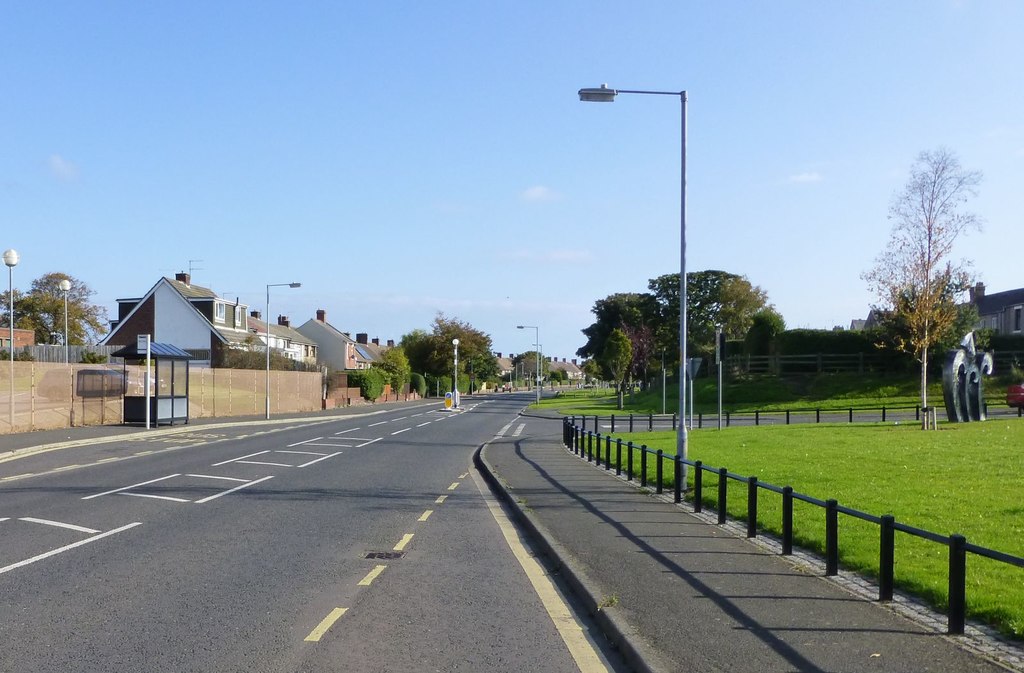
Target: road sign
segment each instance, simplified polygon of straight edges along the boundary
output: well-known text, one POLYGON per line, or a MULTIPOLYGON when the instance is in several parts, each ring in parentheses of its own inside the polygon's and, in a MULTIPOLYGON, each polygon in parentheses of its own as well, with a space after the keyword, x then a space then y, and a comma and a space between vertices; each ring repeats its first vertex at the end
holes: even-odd
POLYGON ((703 358, 696 357, 694 358, 689 358, 687 362, 687 375, 691 380, 694 379, 700 368, 703 362, 703 358))
POLYGON ((450 392, 446 392, 445 396, 445 400, 444 404, 446 409, 450 409, 453 404, 453 394, 450 392))

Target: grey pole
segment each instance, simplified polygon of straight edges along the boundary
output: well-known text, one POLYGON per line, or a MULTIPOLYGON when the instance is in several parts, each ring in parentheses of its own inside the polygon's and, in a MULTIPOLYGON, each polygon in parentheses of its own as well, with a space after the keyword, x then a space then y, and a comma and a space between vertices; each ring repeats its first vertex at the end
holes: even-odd
POLYGON ((284 283, 268 284, 266 287, 266 312, 265 319, 266 331, 265 335, 266 341, 265 349, 266 357, 265 382, 265 419, 270 420, 270 321, 270 287, 283 287, 296 288, 301 287, 301 283, 296 282, 284 283))
POLYGON ((13 296, 13 269, 18 263, 20 258, 16 250, 9 249, 3 253, 3 259, 5 264, 9 270, 9 343, 8 347, 9 355, 9 396, 10 431, 14 433, 14 414, 15 410, 14 399, 14 324, 15 320, 13 296))
POLYGON ((721 352, 721 337, 722 331, 720 325, 716 331, 716 357, 718 384, 718 430, 722 430, 722 417, 723 413, 722 408, 723 367, 723 359, 724 353, 721 352))
POLYGON ((68 295, 71 285, 70 280, 64 279, 60 281, 59 286, 63 293, 64 305, 64 338, 65 364, 69 364, 69 345, 68 312, 68 295))

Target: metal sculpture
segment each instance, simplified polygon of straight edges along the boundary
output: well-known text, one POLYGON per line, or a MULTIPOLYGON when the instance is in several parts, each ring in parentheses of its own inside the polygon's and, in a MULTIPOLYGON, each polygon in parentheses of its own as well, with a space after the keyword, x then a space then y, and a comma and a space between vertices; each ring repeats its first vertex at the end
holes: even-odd
POLYGON ((985 421, 986 417, 982 388, 982 376, 992 375, 994 358, 990 352, 977 353, 973 332, 969 332, 963 339, 960 347, 948 352, 943 372, 943 390, 947 415, 950 422, 985 421))

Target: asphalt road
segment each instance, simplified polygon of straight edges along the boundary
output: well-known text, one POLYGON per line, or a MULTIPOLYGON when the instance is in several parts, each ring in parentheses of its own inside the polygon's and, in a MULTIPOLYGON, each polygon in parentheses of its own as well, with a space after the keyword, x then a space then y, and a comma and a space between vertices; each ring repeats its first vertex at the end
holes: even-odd
POLYGON ((621 664, 588 634, 593 625, 558 611, 559 592, 545 596, 544 581, 515 555, 516 541, 472 467, 471 456, 478 446, 498 436, 529 436, 532 419, 518 416, 530 395, 508 395, 491 398, 463 398, 463 413, 444 413, 434 403, 376 414, 272 426, 258 424, 206 429, 65 449, 0 463, 0 671, 168 671, 532 671, 621 670, 621 664))

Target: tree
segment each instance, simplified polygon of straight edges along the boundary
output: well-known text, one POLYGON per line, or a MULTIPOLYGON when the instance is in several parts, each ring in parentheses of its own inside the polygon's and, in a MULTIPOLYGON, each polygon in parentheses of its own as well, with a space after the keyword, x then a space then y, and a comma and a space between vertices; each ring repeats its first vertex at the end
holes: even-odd
POLYGON ((969 198, 975 196, 982 177, 980 172, 963 170, 956 155, 943 147, 933 152, 923 151, 911 168, 910 177, 903 190, 894 197, 889 209, 889 218, 894 221, 890 241, 876 260, 874 267, 861 276, 880 300, 875 308, 888 318, 882 322, 897 348, 914 356, 921 366, 921 406, 927 407, 927 373, 929 349, 944 338, 957 320, 956 293, 971 282, 967 263, 950 260, 954 243, 962 233, 981 226, 976 215, 959 210, 969 198))
POLYGON ((638 327, 645 325, 655 327, 659 322, 659 309, 655 297, 647 293, 618 293, 596 301, 592 311, 596 318, 594 323, 582 331, 589 341, 577 351, 577 355, 586 358, 599 358, 604 351, 605 343, 614 329, 626 326, 638 327))
MULTIPOLYGON (((537 372, 538 355, 537 351, 527 351, 517 355, 512 359, 513 365, 519 366, 520 370, 525 378, 532 380, 536 378, 537 372)), ((540 362, 540 366, 539 370, 541 379, 545 378, 549 371, 549 363, 544 360, 543 356, 539 356, 540 362)))
MULTIPOLYGON (((33 329, 37 343, 58 343, 63 340, 65 319, 64 308, 64 294, 59 284, 66 279, 71 285, 67 295, 68 344, 95 343, 106 330, 107 316, 105 308, 90 303, 89 298, 95 294, 84 282, 64 273, 52 272, 33 280, 28 294, 14 291, 15 326, 24 329, 33 329)), ((4 322, 8 324, 9 292, 4 292, 0 297, 4 322)))
POLYGON ((602 355, 602 363, 609 374, 609 378, 617 383, 617 399, 618 409, 623 409, 623 392, 633 356, 630 340, 623 330, 615 328, 611 333, 606 341, 604 351, 602 355))
POLYGON ((770 355, 770 347, 775 338, 785 330, 785 322, 783 318, 774 308, 769 307, 760 310, 752 316, 751 325, 747 332, 745 339, 745 345, 748 353, 752 355, 770 355))
POLYGON ((632 358, 629 367, 632 378, 648 381, 648 370, 655 353, 656 346, 654 329, 646 325, 633 326, 629 325, 623 325, 622 330, 630 340, 632 358))
POLYGON ((439 312, 433 321, 431 333, 421 329, 414 330, 402 337, 400 344, 408 359, 410 367, 413 371, 429 373, 436 377, 448 375, 450 382, 454 366, 454 350, 453 339, 459 339, 459 370, 461 374, 468 370, 468 363, 472 361, 474 377, 477 381, 494 380, 499 370, 497 360, 492 351, 492 342, 490 336, 455 318, 447 318, 439 312))
POLYGON ((392 391, 397 394, 402 392, 409 381, 411 369, 408 359, 402 347, 393 347, 384 351, 379 360, 372 365, 381 370, 384 375, 386 383, 390 384, 392 391))
POLYGON ((602 371, 600 365, 596 359, 588 359, 583 364, 581 368, 588 382, 596 382, 602 379, 602 371))

